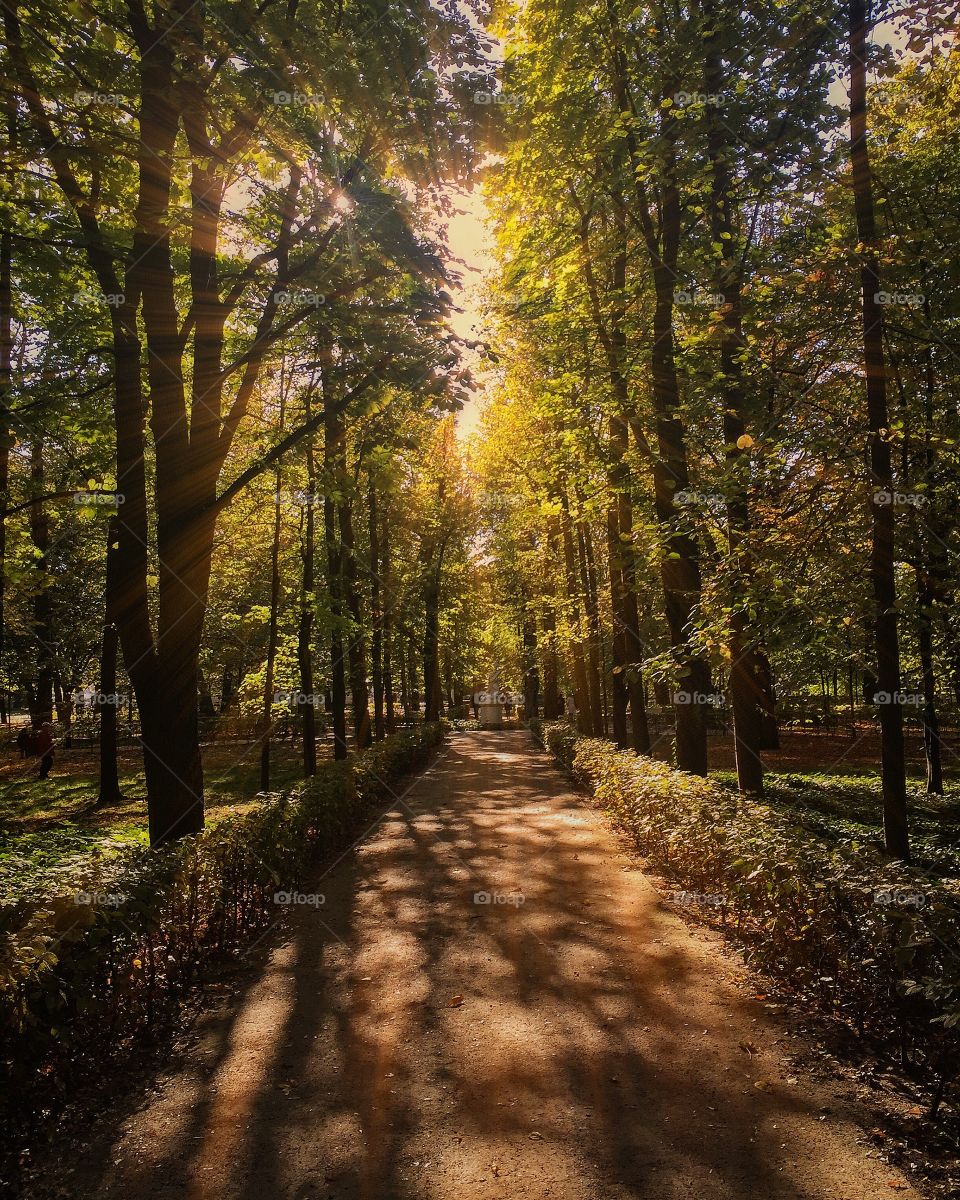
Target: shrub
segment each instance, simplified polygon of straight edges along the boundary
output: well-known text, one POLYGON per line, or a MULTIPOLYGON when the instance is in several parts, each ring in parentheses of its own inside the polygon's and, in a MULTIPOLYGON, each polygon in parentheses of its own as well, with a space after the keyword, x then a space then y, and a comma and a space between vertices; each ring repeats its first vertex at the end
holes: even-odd
POLYGON ((643 854, 692 898, 702 897, 747 945, 748 959, 865 1034, 897 1050, 902 1060, 931 1075, 939 1090, 954 1071, 960 1011, 960 898, 947 884, 936 884, 901 863, 889 863, 865 846, 829 846, 767 805, 741 797, 712 782, 617 748, 605 740, 580 738, 570 725, 559 722, 532 727, 535 734, 590 792, 643 854))
POLYGON ((206 963, 238 952, 251 935, 278 918, 275 892, 297 890, 309 865, 345 847, 367 809, 390 796, 394 782, 424 763, 443 735, 440 724, 420 725, 390 737, 346 761, 323 765, 316 777, 289 794, 263 796, 251 810, 229 816, 201 834, 155 850, 134 846, 108 859, 92 859, 61 894, 42 896, 0 908, 0 1047, 3 1079, 0 1121, 10 1128, 29 1124, 42 1111, 56 1110, 69 1084, 85 1070, 148 1032, 201 982, 206 963))

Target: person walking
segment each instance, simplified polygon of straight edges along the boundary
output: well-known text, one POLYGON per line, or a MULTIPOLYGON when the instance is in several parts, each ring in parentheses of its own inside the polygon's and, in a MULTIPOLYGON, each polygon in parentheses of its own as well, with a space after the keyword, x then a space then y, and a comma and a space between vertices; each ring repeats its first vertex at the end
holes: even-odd
POLYGON ((54 762, 54 742, 52 726, 49 722, 43 722, 37 734, 35 744, 40 760, 40 767, 38 779, 46 779, 54 762))

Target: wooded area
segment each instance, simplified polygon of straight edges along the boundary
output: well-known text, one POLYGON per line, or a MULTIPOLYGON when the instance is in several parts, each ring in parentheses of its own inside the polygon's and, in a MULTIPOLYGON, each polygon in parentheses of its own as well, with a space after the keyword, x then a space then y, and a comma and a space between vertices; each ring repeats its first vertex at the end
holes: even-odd
POLYGON ((619 0, 337 0, 3 0, 3 145, 0 208, 0 926, 0 987, 23 1111, 0 1119, 17 1130, 60 1110, 71 1073, 100 1056, 95 1014, 116 1044, 133 1042, 191 995, 204 966, 273 924, 270 895, 338 852, 448 734, 490 725, 528 726, 657 866, 688 885, 716 886, 757 940, 756 962, 889 1051, 924 1082, 924 1113, 956 1112, 958 772, 960 736, 960 8, 955 0, 770 0, 621 4, 619 0), (480 207, 493 252, 454 235, 464 204, 480 207), (891 881, 919 900, 907 915, 876 898, 891 881), (842 995, 837 980, 860 959, 875 972, 842 995))

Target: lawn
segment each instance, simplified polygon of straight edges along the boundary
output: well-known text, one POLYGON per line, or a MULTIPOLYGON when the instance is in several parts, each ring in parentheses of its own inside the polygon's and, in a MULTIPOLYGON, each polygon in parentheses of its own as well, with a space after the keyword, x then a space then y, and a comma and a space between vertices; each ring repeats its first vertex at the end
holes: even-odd
MULTIPOLYGON (((36 760, 21 760, 11 748, 0 755, 0 903, 28 895, 56 890, 59 884, 68 888, 76 861, 92 855, 110 855, 128 844, 147 844, 146 790, 140 754, 136 746, 124 747, 120 757, 121 786, 127 801, 116 805, 97 806, 98 783, 96 751, 85 749, 60 751, 48 780, 37 780, 36 760)), ((229 743, 204 747, 207 823, 214 824, 227 813, 250 805, 259 790, 259 751, 256 743, 229 743)), ((299 745, 291 742, 275 742, 272 747, 272 789, 281 791, 296 783, 301 777, 299 745)))

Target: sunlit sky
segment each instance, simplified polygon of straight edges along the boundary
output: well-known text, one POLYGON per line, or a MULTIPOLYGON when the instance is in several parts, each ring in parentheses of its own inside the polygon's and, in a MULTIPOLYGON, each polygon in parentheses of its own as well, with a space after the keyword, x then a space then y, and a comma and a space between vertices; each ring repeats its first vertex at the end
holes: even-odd
MULTIPOLYGON (((461 286, 449 289, 460 312, 454 313, 450 322, 457 335, 474 340, 483 334, 481 321, 482 289, 484 277, 493 268, 492 239, 486 226, 487 209, 480 187, 468 193, 459 192, 454 194, 454 203, 461 212, 450 220, 448 227, 448 241, 453 258, 463 260, 462 266, 455 262, 451 264, 462 276, 461 286)), ((459 415, 457 425, 461 437, 467 437, 476 426, 482 406, 481 394, 479 390, 459 415)), ((470 362, 479 378, 475 362, 470 362)))

